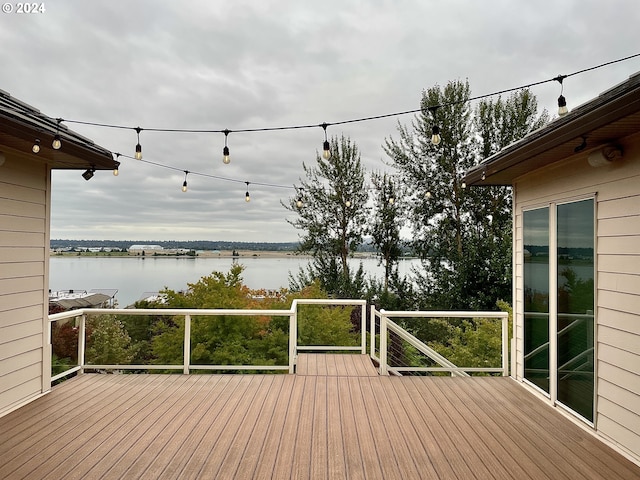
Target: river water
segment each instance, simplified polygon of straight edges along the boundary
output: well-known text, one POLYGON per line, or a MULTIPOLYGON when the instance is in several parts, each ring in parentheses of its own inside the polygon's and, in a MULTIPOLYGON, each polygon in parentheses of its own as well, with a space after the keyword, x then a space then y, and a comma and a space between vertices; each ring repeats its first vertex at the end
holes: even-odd
MULTIPOLYGON (((117 289, 116 299, 119 307, 125 307, 140 299, 145 292, 156 292, 166 287, 175 291, 185 290, 188 283, 195 283, 203 276, 209 275, 215 270, 226 274, 235 261, 244 266, 243 281, 249 288, 275 290, 289 287, 289 273, 296 275, 300 268, 308 264, 309 258, 296 256, 276 258, 268 257, 244 257, 237 259, 225 257, 87 257, 51 256, 50 263, 49 288, 53 291, 68 290, 117 289)), ((351 268, 357 268, 361 261, 367 277, 375 276, 382 279, 384 271, 375 258, 350 259, 351 268)), ((420 262, 414 259, 400 260, 399 269, 401 275, 409 274, 413 266, 419 266, 420 262)))

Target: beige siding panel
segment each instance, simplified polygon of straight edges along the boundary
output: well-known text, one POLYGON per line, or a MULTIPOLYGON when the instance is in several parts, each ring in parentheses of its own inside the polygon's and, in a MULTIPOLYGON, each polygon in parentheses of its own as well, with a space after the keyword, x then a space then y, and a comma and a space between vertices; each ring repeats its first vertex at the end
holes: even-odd
POLYGON ((598 244, 597 246, 598 254, 608 254, 631 255, 640 255, 640 239, 636 236, 620 236, 616 237, 598 237, 598 244))
POLYGON ((42 276, 44 275, 44 265, 42 261, 37 262, 5 263, 0 264, 0 279, 17 278, 23 277, 42 276))
POLYGON ((4 199, 8 199, 39 204, 41 205, 46 203, 46 192, 42 189, 36 189, 13 184, 9 184, 5 182, 0 182, 0 198, 4 199))
POLYGON ((46 165, 35 162, 25 161, 21 159, 16 161, 10 159, 4 166, 2 174, 2 182, 8 184, 46 191, 47 179, 47 169, 46 165))
POLYGON ((0 352, 0 360, 8 359, 23 352, 42 348, 42 333, 29 337, 25 337, 10 343, 2 345, 0 352))
MULTIPOLYGON (((606 344, 616 348, 621 349, 636 355, 640 355, 640 336, 629 333, 604 326, 598 326, 598 339, 600 343, 606 344)), ((640 376, 640 357, 638 357, 636 365, 637 372, 640 376)))
POLYGON ((28 307, 38 305, 42 306, 44 301, 44 292, 41 291, 37 292, 29 292, 10 295, 0 295, 0 311, 15 310, 24 307, 28 307))
POLYGON ((603 415, 598 417, 598 431, 602 433, 611 439, 620 444, 629 451, 633 453, 636 457, 640 457, 640 435, 631 431, 620 424, 603 415))
POLYGON ((636 374, 615 366, 604 361, 600 360, 598 364, 598 373, 599 377, 603 378, 632 392, 640 397, 640 376, 636 374))
POLYGON ((616 311, 629 313, 637 315, 640 310, 640 296, 630 295, 627 294, 604 290, 599 290, 598 295, 598 307, 616 311))
MULTIPOLYGON (((608 343, 599 342, 598 347, 600 360, 608 364, 629 372, 640 376, 640 356, 628 350, 622 349, 608 343)), ((611 378, 607 379, 613 383, 618 384, 611 378)), ((601 374, 600 377, 605 378, 601 374)))
POLYGON ((640 295, 640 274, 633 275, 621 273, 616 273, 600 272, 598 276, 598 290, 606 290, 633 295, 640 295))
POLYGON ((11 295, 9 294, 37 291, 42 292, 44 288, 44 279, 43 275, 38 277, 25 277, 10 279, 6 279, 0 280, 0 293, 3 295, 11 295))
POLYGON ((2 198, 0 198, 0 214, 5 215, 17 215, 36 218, 45 218, 46 212, 45 204, 41 204, 24 202, 2 198))
POLYGON ((636 432, 640 432, 640 417, 636 414, 605 398, 599 398, 598 412, 607 417, 612 419, 626 428, 636 432))
POLYGON ((0 247, 40 247, 44 246, 44 233, 30 233, 14 232, 0 231, 0 247))
POLYGON ((15 365, 12 359, 3 361, 5 362, 9 361, 14 364, 10 374, 9 373, 0 377, 0 392, 4 392, 12 389, 12 387, 25 383, 33 379, 38 378, 39 380, 41 373, 41 362, 31 364, 19 365, 15 365))
POLYGON ((598 324, 632 333, 637 336, 640 336, 640 313, 637 312, 633 313, 627 313, 600 308, 598 315, 598 324))
POLYGON ((35 365, 40 363, 41 361, 42 352, 40 348, 35 350, 28 351, 12 357, 6 361, 0 361, 0 379, 7 375, 15 369, 17 365, 35 365))
POLYGON ((0 263, 9 262, 13 263, 18 262, 44 262, 45 256, 45 249, 41 246, 40 248, 30 247, 22 247, 0 248, 0 263))
POLYGON ((26 321, 37 320, 42 324, 43 309, 41 304, 23 308, 16 310, 12 310, 0 312, 0 327, 4 327, 21 323, 26 321))
POLYGON ((600 202, 602 202, 637 196, 638 194, 638 185, 640 182, 640 174, 635 174, 628 177, 619 179, 609 188, 598 188, 598 198, 600 202))
POLYGON ((599 387, 598 391, 601 398, 605 398, 612 402, 617 404, 631 412, 635 412, 636 416, 640 415, 640 404, 639 397, 632 392, 605 380, 601 379, 599 382, 599 387))
POLYGON ((0 346, 6 346, 5 344, 19 339, 39 334, 42 334, 42 319, 35 319, 28 321, 19 323, 8 326, 4 326, 0 327, 0 346))
POLYGON ((598 255, 598 268, 600 275, 604 272, 635 274, 640 274, 640 256, 626 255, 598 255))
MULTIPOLYGON (((0 392, 0 412, 7 408, 11 408, 11 406, 19 404, 33 397, 38 395, 42 392, 41 387, 41 379, 39 377, 29 379, 9 390, 0 392)), ((0 378, 0 382, 2 382, 2 378, 0 378)))
POLYGON ((20 216, 4 215, 0 215, 0 230, 20 232, 38 233, 45 234, 45 218, 37 218, 20 216))
POLYGON ((631 216, 640 216, 640 197, 637 195, 627 197, 612 199, 613 200, 600 201, 598 207, 598 216, 599 220, 610 218, 626 217, 631 216))
POLYGON ((605 237, 614 236, 612 237, 633 235, 640 236, 640 216, 630 216, 624 217, 602 219, 598 221, 598 237, 605 237))

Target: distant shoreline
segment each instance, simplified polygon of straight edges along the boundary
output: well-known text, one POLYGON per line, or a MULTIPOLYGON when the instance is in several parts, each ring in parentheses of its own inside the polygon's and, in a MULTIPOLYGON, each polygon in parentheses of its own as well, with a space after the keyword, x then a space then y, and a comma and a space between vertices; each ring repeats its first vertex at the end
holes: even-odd
MULTIPOLYGON (((311 259, 313 255, 289 251, 238 250, 235 250, 236 255, 233 255, 234 250, 221 250, 219 251, 199 251, 196 256, 168 254, 156 254, 137 255, 124 252, 50 252, 51 257, 62 258, 66 257, 71 258, 83 257, 104 258, 129 258, 133 259, 148 258, 182 258, 186 259, 199 258, 227 258, 236 259, 259 258, 303 258, 311 259)), ((369 252, 358 252, 350 258, 375 258, 377 254, 369 252)))

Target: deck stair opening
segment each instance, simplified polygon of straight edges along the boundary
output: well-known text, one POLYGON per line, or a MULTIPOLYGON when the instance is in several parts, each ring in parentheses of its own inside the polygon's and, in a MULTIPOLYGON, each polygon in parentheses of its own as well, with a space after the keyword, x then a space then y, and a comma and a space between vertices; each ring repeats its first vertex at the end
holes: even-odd
POLYGON ((313 376, 339 376, 362 377, 375 377, 379 375, 377 369, 373 364, 369 355, 363 354, 348 354, 326 353, 315 354, 313 353, 299 354, 296 361, 296 375, 313 376))

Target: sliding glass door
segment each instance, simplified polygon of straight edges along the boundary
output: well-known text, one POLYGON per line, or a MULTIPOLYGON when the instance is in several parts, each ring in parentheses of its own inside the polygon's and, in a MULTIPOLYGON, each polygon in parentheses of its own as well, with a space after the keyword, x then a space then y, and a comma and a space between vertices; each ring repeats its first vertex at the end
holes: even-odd
POLYGON ((548 394, 554 402, 559 402, 589 421, 593 421, 594 399, 594 298, 595 257, 594 199, 558 204, 523 212, 524 340, 524 378, 548 394))

